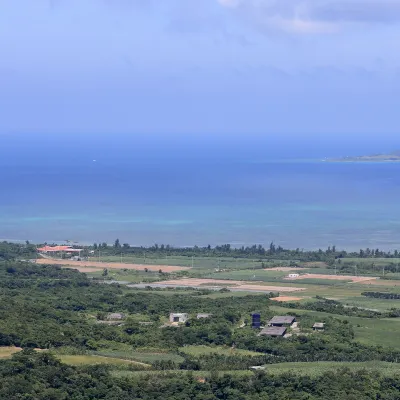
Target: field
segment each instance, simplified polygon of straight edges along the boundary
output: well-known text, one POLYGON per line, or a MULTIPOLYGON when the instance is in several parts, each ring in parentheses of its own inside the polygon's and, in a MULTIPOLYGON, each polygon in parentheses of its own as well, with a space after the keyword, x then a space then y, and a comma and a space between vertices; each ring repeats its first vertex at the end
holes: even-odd
POLYGON ((377 371, 386 376, 392 376, 400 373, 400 368, 399 364, 384 362, 370 361, 372 362, 311 362, 307 363, 303 362, 299 363, 292 363, 270 364, 265 366, 267 372, 279 374, 285 373, 290 371, 301 375, 314 376, 320 375, 329 371, 335 371, 341 368, 348 368, 352 370, 360 370, 377 371))
POLYGON ((308 279, 314 279, 333 280, 337 280, 342 281, 340 280, 355 282, 359 283, 362 282, 366 282, 378 279, 375 277, 351 276, 349 275, 332 275, 312 273, 306 273, 308 274, 300 275, 295 278, 285 278, 285 279, 293 281, 297 280, 308 279))
POLYGON ((190 287, 199 289, 216 288, 228 288, 231 290, 239 290, 261 292, 291 292, 304 290, 304 288, 283 286, 267 286, 262 284, 262 282, 235 281, 227 280, 203 279, 195 279, 189 278, 187 279, 171 280, 158 282, 151 285, 153 287, 190 287))
POLYGON ((18 347, 8 346, 6 347, 0 347, 0 359, 6 359, 11 357, 12 355, 13 354, 18 352, 22 350, 22 348, 18 347))
POLYGON ((133 264, 113 262, 84 261, 63 260, 49 259, 39 259, 35 262, 38 264, 47 265, 58 265, 76 267, 82 269, 88 267, 102 269, 106 268, 109 269, 118 269, 139 270, 144 271, 146 268, 150 271, 159 271, 160 269, 164 272, 174 272, 188 270, 189 268, 180 266, 164 265, 133 264))
POLYGON ((115 358, 102 356, 92 355, 56 355, 63 363, 70 365, 89 365, 104 364, 120 366, 123 365, 139 365, 144 368, 148 368, 152 367, 148 364, 143 363, 119 358, 115 358))
POLYGON ((193 345, 191 346, 185 346, 180 348, 180 352, 181 351, 187 354, 196 356, 203 355, 213 354, 226 355, 235 355, 252 356, 256 356, 263 355, 263 353, 259 353, 251 351, 236 349, 227 347, 217 346, 207 346, 199 345, 197 346, 193 345))
POLYGON ((286 296, 280 296, 278 297, 273 298, 270 300, 281 302, 291 302, 303 300, 305 298, 300 297, 286 296))

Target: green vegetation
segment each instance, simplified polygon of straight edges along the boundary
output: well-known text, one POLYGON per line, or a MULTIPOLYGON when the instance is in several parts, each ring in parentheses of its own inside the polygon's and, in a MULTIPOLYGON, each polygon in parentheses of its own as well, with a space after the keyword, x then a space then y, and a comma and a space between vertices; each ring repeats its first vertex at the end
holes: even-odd
POLYGON ((342 368, 352 371, 364 370, 369 372, 373 372, 377 371, 384 376, 394 376, 400 374, 400 369, 398 364, 385 362, 319 362, 297 363, 285 363, 270 365, 266 365, 267 372, 274 374, 291 373, 306 376, 316 377, 327 373, 330 371, 336 371, 342 368))
MULTIPOLYGON (((306 287, 305 291, 289 295, 305 297, 301 302, 277 303, 264 294, 213 292, 206 290, 139 290, 116 284, 106 285, 72 269, 17 261, 30 245, 18 246, 3 244, 4 257, 0 264, 0 385, 0 398, 15 399, 162 399, 311 399, 368 398, 395 399, 400 388, 400 376, 395 372, 400 363, 400 347, 398 339, 400 324, 397 295, 400 291, 391 281, 380 280, 379 291, 362 284, 315 280, 311 285, 300 281, 295 284, 285 281, 286 285, 306 287), (259 331, 251 328, 250 313, 260 311, 263 326, 273 315, 295 315, 299 328, 289 327, 286 338, 258 336, 259 331), (190 320, 176 327, 168 322, 169 312, 186 312, 190 320), (321 333, 312 330, 314 322, 323 322, 326 328, 321 333), (250 366, 266 365, 265 372, 250 372, 250 366), (210 317, 197 320, 196 313, 212 313, 210 317), (376 310, 369 309, 371 302, 382 305, 376 310), (109 319, 111 313, 121 314, 120 318, 109 319), (374 295, 361 296, 367 290, 374 295)), ((270 248, 256 258, 253 254, 264 251, 258 247, 241 250, 249 254, 221 247, 207 256, 197 249, 198 254, 210 264, 194 265, 196 275, 241 280, 250 273, 271 279, 270 286, 281 284, 285 271, 264 271, 265 266, 304 264, 312 272, 334 273, 333 266, 345 263, 346 257, 334 249, 308 253, 270 248), (232 260, 242 257, 238 267, 227 266, 228 271, 216 273, 213 269, 220 256, 215 252, 225 253, 220 259, 232 260)), ((142 279, 146 272, 115 271, 120 280, 130 281, 122 276, 142 279)), ((173 257, 191 260, 191 256, 177 251, 173 257)), ((118 257, 111 252, 116 250, 108 245, 109 257, 118 257)), ((161 249, 153 249, 155 257, 161 249)))

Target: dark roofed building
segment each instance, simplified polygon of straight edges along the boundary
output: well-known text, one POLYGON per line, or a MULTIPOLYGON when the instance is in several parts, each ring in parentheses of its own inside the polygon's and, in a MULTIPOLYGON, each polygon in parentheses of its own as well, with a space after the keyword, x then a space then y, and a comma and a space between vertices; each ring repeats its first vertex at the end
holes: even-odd
POLYGON ((268 323, 269 326, 275 326, 279 327, 286 326, 290 326, 294 321, 295 323, 296 319, 294 316, 274 316, 268 323))
POLYGON ((259 335, 261 336, 262 335, 274 337, 282 337, 285 335, 286 331, 286 327, 283 327, 274 326, 270 327, 267 327, 262 330, 259 335))

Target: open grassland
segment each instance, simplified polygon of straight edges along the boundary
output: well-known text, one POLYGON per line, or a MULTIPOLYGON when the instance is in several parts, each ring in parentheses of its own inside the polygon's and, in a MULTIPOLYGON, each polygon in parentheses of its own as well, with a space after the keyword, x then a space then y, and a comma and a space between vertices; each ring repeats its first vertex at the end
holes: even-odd
POLYGON ((232 348, 229 347, 217 346, 191 345, 192 346, 185 346, 180 348, 180 351, 190 355, 196 356, 213 354, 226 355, 233 355, 254 356, 259 356, 264 354, 260 353, 251 351, 232 348))
MULTIPOLYGON (((187 278, 185 279, 171 280, 154 283, 150 286, 155 287, 191 287, 199 289, 205 288, 203 289, 211 288, 209 289, 228 288, 232 290, 239 290, 270 293, 271 292, 291 292, 304 290, 300 287, 282 286, 269 286, 265 285, 261 282, 254 282, 238 281, 207 279, 201 279, 187 278)), ((135 284, 133 287, 137 287, 135 284)))
POLYGON ((332 280, 339 281, 364 282, 369 281, 370 281, 376 278, 372 277, 369 277, 345 275, 335 275, 319 274, 315 273, 311 274, 312 273, 308 273, 306 274, 301 274, 296 278, 287 278, 287 279, 295 281, 295 280, 312 279, 332 280))
POLYGON ((96 355, 134 361, 145 363, 151 363, 155 361, 170 361, 180 363, 184 361, 184 358, 178 355, 178 354, 158 352, 146 352, 134 351, 130 350, 126 351, 102 350, 104 351, 97 351, 96 355))
POLYGON ((0 359, 5 359, 10 358, 13 354, 18 352, 22 350, 22 348, 18 347, 10 346, 6 346, 4 347, 0 347, 0 359))
MULTIPOLYGON (((100 261, 108 263, 124 263, 146 265, 166 266, 171 265, 185 267, 192 267, 197 271, 202 271, 220 269, 249 269, 261 266, 261 262, 257 259, 251 259, 227 257, 223 257, 219 258, 215 257, 199 257, 179 256, 153 257, 146 256, 142 255, 125 255, 121 258, 120 256, 101 256, 100 261)), ((92 257, 92 261, 98 261, 98 257, 92 257)), ((271 266, 275 262, 270 262, 271 266)))
POLYGON ((340 368, 348 368, 352 370, 360 370, 377 371, 386 376, 392 376, 400 373, 400 365, 393 363, 374 361, 368 362, 311 362, 307 363, 303 362, 295 363, 269 364, 265 366, 268 373, 277 374, 281 374, 289 372, 289 371, 300 375, 313 376, 317 376, 330 371, 336 371, 340 368))
MULTIPOLYGON (((209 377, 212 373, 209 371, 198 371, 176 370, 169 370, 161 371, 157 370, 141 371, 124 371, 116 370, 111 372, 114 377, 123 378, 139 378, 143 376, 158 376, 169 375, 180 376, 188 374, 196 378, 201 378, 201 379, 209 377)), ((254 372, 247 370, 234 370, 232 371, 218 371, 218 376, 224 376, 228 375, 233 376, 253 376, 254 372)))
POLYGON ((58 259, 40 259, 36 260, 36 264, 49 265, 57 265, 75 267, 82 269, 88 267, 95 267, 101 269, 107 268, 108 269, 124 269, 139 270, 144 271, 147 267, 147 270, 152 271, 158 271, 161 269, 165 272, 174 272, 186 270, 189 270, 189 268, 180 266, 166 265, 134 264, 125 263, 117 262, 100 262, 92 260, 86 261, 60 260, 58 259))
POLYGON ((387 311, 393 308, 400 308, 400 300, 394 299, 387 299, 373 298, 361 296, 362 297, 350 297, 340 300, 345 305, 353 306, 375 310, 382 311, 387 311))
POLYGON ((124 365, 137 365, 146 368, 152 368, 149 364, 123 359, 103 356, 91 355, 55 355, 62 362, 69 365, 93 365, 100 364, 115 365, 119 366, 124 365))

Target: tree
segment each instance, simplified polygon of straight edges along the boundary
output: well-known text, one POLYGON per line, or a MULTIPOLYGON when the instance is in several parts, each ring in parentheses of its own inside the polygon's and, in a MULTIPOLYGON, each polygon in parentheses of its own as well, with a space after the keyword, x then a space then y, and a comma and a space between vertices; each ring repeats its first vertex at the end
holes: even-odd
POLYGON ((115 248, 120 248, 121 246, 119 239, 116 239, 114 245, 115 248))
POLYGON ((105 268, 102 273, 102 276, 105 276, 103 277, 108 276, 108 270, 109 269, 105 268))

